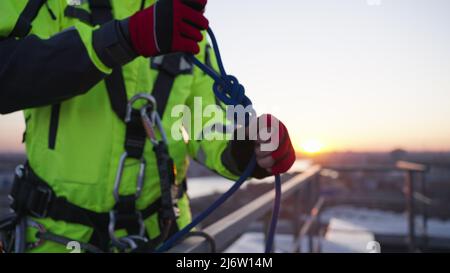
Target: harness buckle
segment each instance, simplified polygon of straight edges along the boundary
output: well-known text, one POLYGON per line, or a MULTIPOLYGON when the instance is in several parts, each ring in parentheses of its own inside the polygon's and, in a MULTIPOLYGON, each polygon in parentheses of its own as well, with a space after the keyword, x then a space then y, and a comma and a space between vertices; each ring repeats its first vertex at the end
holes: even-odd
POLYGON ((8 198, 10 202, 11 206, 12 209, 17 213, 23 209, 16 204, 16 199, 15 197, 20 191, 23 181, 22 181, 25 176, 25 169, 24 165, 19 165, 15 168, 14 175, 14 180, 13 185, 9 194, 8 193, 8 198))
POLYGON ((36 205, 30 206, 29 210, 29 214, 32 216, 39 218, 43 218, 47 217, 48 213, 49 206, 52 200, 53 196, 51 189, 39 186, 35 188, 36 192, 34 192, 34 194, 39 193, 37 195, 37 199, 36 201, 32 200, 32 202, 36 205))

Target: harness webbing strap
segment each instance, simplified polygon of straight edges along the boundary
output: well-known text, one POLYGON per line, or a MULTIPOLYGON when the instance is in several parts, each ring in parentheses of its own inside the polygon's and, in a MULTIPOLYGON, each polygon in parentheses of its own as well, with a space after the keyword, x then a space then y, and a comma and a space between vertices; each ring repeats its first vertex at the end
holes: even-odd
POLYGON ((175 77, 162 70, 159 73, 154 85, 153 95, 157 102, 157 111, 162 119, 169 99, 170 91, 172 88, 175 78, 175 77))
MULTIPOLYGON (((161 62, 155 65, 154 61, 151 67, 159 71, 158 75, 154 84, 152 94, 155 98, 157 102, 157 111, 161 118, 163 117, 174 82, 178 75, 192 72, 192 64, 184 54, 176 53, 154 58, 155 59, 160 58, 161 62)), ((125 118, 128 99, 121 68, 116 66, 111 74, 105 80, 109 98, 112 109, 121 120, 125 118)), ((92 25, 103 24, 113 19, 111 10, 111 6, 108 0, 94 1, 90 0, 90 5, 91 13, 83 9, 67 6, 64 13, 66 17, 79 19, 79 20, 92 25)))
POLYGON ((32 26, 32 22, 36 17, 41 7, 45 4, 47 0, 29 0, 27 4, 22 12, 19 17, 13 29, 9 35, 9 37, 17 37, 22 38, 26 36, 31 30, 32 26))
POLYGON ((75 6, 67 6, 65 10, 64 11, 64 16, 71 18, 76 18, 85 23, 91 25, 93 24, 91 14, 87 11, 83 9, 74 7, 75 6))
MULTIPOLYGON (((11 207, 15 214, 11 214, 4 218, 0 219, 0 230, 5 231, 9 231, 13 229, 19 219, 27 215, 39 218, 50 218, 56 221, 63 221, 69 223, 85 225, 93 228, 94 232, 89 242, 107 252, 110 239, 107 232, 109 221, 109 213, 98 213, 78 206, 70 202, 64 197, 57 196, 50 186, 33 172, 28 165, 25 169, 25 176, 21 177, 16 176, 14 182, 11 192, 11 196, 13 200, 11 207)), ((146 208, 139 211, 144 220, 155 214, 161 211, 162 198, 158 198, 146 208)), ((136 214, 130 214, 130 219, 118 219, 117 224, 117 229, 127 229, 127 231, 133 231, 134 226, 130 224, 136 214)), ((184 183, 173 191, 177 193, 177 198, 181 198, 187 189, 184 183)), ((149 241, 149 247, 155 248, 161 241, 162 236, 159 236, 149 241)), ((123 211, 129 208, 116 207, 116 209, 123 211)), ((172 230, 170 234, 174 233, 178 230, 172 230)))
POLYGON ((89 6, 91 11, 91 15, 92 23, 95 25, 100 25, 105 23, 113 19, 112 8, 112 4, 111 6, 110 0, 89 0, 89 6))
POLYGON ((122 69, 119 67, 112 70, 114 71, 105 79, 105 83, 107 88, 108 95, 112 109, 121 120, 124 120, 126 113, 126 106, 127 98, 126 89, 122 72, 122 69))
POLYGON ((152 62, 152 68, 159 70, 158 76, 154 84, 152 95, 156 99, 157 103, 157 112, 162 119, 169 99, 170 92, 177 76, 181 74, 186 74, 192 72, 192 64, 188 62, 188 61, 184 54, 180 53, 176 53, 174 54, 169 54, 164 56, 156 57, 152 62), (162 61, 160 60, 162 57, 162 61))
MULTIPOLYGON (((113 110, 121 120, 124 120, 126 113, 127 101, 128 101, 125 84, 123 76, 121 67, 115 67, 112 72, 105 80, 106 85, 111 106, 113 110)), ((108 22, 113 20, 112 7, 109 0, 90 0, 89 2, 90 10, 91 8, 90 20, 93 25, 100 25, 108 22)), ((83 15, 83 13, 78 12, 70 15, 77 16, 82 16, 80 20, 86 19, 86 14, 83 15)))
MULTIPOLYGON (((173 69, 178 68, 181 56, 181 54, 177 54, 173 56, 165 56, 162 65, 158 68, 159 72, 153 87, 152 95, 153 95, 157 102, 157 111, 161 118, 162 118, 167 105, 172 88, 176 78, 181 73, 173 69)), ((123 120, 125 118, 128 99, 121 68, 115 68, 110 76, 105 79, 105 83, 107 88, 109 99, 113 110, 119 118, 123 120)))
MULTIPOLYGON (((119 195, 113 210, 114 218, 115 230, 119 229, 121 225, 126 229, 129 234, 139 234, 142 217, 136 207, 136 199, 135 195, 119 195)), ((125 119, 128 101, 125 83, 121 66, 113 68, 112 74, 105 79, 105 82, 112 109, 121 120, 125 119)), ((127 153, 127 157, 138 159, 142 157, 146 141, 145 131, 141 122, 141 119, 138 111, 133 111, 132 119, 126 123, 126 136, 124 146, 127 153)), ((91 20, 93 25, 102 25, 114 19, 110 0, 90 0, 89 5, 91 12, 91 20)), ((106 237, 98 228, 95 233, 99 233, 101 237, 106 237)))
MULTIPOLYGON (((142 158, 146 141, 146 134, 143 127, 141 113, 137 110, 133 109, 131 115, 131 119, 126 121, 126 134, 124 146, 126 153, 126 157, 138 159, 142 158)), ((113 73, 105 79, 108 94, 112 109, 121 120, 125 120, 129 103, 121 67, 113 67, 113 73)), ((126 228, 129 234, 138 234, 139 222, 139 215, 136 210, 136 203, 135 196, 119 196, 113 211, 117 218, 116 220, 127 224, 126 228)), ((105 24, 113 19, 112 8, 109 0, 96 1, 90 0, 91 20, 93 24, 105 24)), ((160 73, 155 84, 154 90, 162 94, 169 94, 177 73, 173 73, 169 76, 164 73, 160 73)), ((167 191, 163 191, 159 202, 158 215, 160 218, 160 229, 161 233, 166 233, 169 227, 174 225, 166 225, 166 221, 162 221, 161 215, 166 215, 167 206, 163 206, 164 200, 171 198, 166 195, 171 193, 171 190, 167 191)), ((161 179, 161 184, 170 189, 175 186, 174 180, 163 179, 166 175, 162 177, 160 173, 161 179)), ((159 107, 165 107, 167 100, 158 101, 159 107)), ((173 169, 163 168, 171 173, 170 178, 174 178, 173 169)), ((158 165, 158 169, 165 166, 158 165)), ((167 236, 160 236, 163 239, 167 236)))
MULTIPOLYGON (((98 228, 108 225, 109 219, 109 213, 99 213, 78 206, 70 202, 64 197, 57 196, 50 186, 33 172, 31 168, 26 167, 26 176, 22 178, 16 176, 11 193, 13 200, 11 207, 19 216, 28 215, 40 218, 50 218, 57 221, 63 221, 98 228)), ((140 211, 144 219, 149 217, 159 211, 161 204, 160 198, 144 209, 140 211)), ((178 195, 184 194, 184 187, 180 187, 178 195)), ((118 229, 125 228, 125 224, 118 223, 118 229)))
POLYGON ((126 125, 126 134, 124 147, 127 153, 128 153, 128 157, 139 159, 143 156, 145 143, 146 143, 146 134, 141 120, 141 116, 139 110, 133 110, 131 115, 131 119, 126 125))
POLYGON ((179 215, 177 204, 172 203, 180 198, 173 196, 172 187, 175 183, 174 164, 173 160, 169 155, 167 146, 164 142, 160 141, 158 145, 154 146, 153 149, 157 158, 158 170, 160 180, 161 200, 161 205, 160 218, 164 221, 172 221, 177 219, 179 215))

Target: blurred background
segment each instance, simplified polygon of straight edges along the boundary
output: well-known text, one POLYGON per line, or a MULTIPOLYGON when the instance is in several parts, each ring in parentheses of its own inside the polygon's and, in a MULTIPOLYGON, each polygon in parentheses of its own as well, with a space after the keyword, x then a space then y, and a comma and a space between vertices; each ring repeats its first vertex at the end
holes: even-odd
MULTIPOLYGON (((368 241, 380 241, 382 251, 450 251, 450 123, 450 0, 287 0, 276 1, 262 0, 209 0, 207 15, 218 39, 226 68, 244 84, 259 113, 271 112, 287 124, 298 155, 298 161, 286 181, 320 164, 320 187, 316 190, 317 200, 301 200, 304 210, 300 216, 289 210, 297 200, 286 200, 284 215, 286 221, 299 218, 300 226, 314 218, 308 213, 320 198, 333 198, 332 205, 324 207, 323 218, 311 228, 318 242, 313 248, 301 238, 279 236, 278 251, 283 252, 299 243, 304 250, 336 252, 364 252, 368 241), (411 165, 398 165, 399 160, 417 163, 411 171, 411 165), (407 181, 410 172, 415 174, 412 184, 407 181), (362 197, 356 201, 350 197, 362 197)), ((15 164, 23 161, 24 148, 21 142, 25 124, 20 112, 0 117, 0 186, 8 187, 15 164)), ((231 185, 194 163, 190 171, 190 192, 195 213, 231 185)), ((272 189, 271 181, 258 181, 249 184, 233 202, 205 224, 209 225, 241 205, 272 189)), ((260 251, 263 236, 255 223, 239 240, 228 246, 228 251, 260 251)), ((291 225, 281 222, 281 233, 290 233, 291 225)))

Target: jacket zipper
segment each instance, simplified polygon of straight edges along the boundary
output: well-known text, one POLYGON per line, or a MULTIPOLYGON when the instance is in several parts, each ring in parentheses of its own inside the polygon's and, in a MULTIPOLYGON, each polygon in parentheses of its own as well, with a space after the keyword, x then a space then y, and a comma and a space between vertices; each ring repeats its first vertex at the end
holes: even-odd
POLYGON ((49 149, 54 150, 56 145, 56 141, 58 128, 59 124, 60 112, 61 104, 54 104, 51 109, 51 113, 49 131, 49 136, 48 145, 49 149))

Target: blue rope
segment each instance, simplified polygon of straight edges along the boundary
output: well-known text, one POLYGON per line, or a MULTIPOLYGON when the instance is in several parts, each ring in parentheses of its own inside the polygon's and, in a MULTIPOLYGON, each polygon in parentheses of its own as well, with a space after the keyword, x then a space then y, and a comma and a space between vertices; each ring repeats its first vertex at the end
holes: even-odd
POLYGON ((214 70, 210 67, 204 64, 192 55, 190 57, 191 61, 212 78, 215 82, 213 86, 213 90, 217 98, 225 104, 234 106, 241 105, 244 107, 246 107, 252 104, 251 100, 245 95, 245 88, 241 85, 236 77, 232 75, 228 75, 225 70, 220 53, 217 41, 213 32, 209 27, 208 34, 211 39, 212 44, 217 60, 218 65, 219 67, 220 75, 214 70))
POLYGON ((192 222, 176 233, 167 240, 165 242, 162 246, 157 249, 157 252, 162 252, 166 251, 172 247, 176 242, 184 237, 187 233, 201 222, 213 212, 221 205, 238 190, 243 183, 248 179, 252 173, 256 163, 255 157, 253 157, 241 176, 233 185, 233 186, 222 195, 210 206, 197 216, 192 222))
MULTIPOLYGON (((189 57, 193 63, 197 66, 214 80, 213 90, 218 99, 227 105, 237 106, 238 105, 245 107, 252 105, 251 101, 245 94, 245 88, 239 82, 236 77, 226 73, 219 50, 218 44, 213 32, 209 27, 208 34, 211 39, 212 44, 218 63, 220 74, 191 55, 189 57)), ((254 154, 242 174, 229 190, 222 195, 209 207, 194 218, 192 222, 176 233, 163 243, 160 247, 156 249, 156 252, 165 252, 171 248, 181 239, 185 236, 196 226, 206 218, 234 194, 249 177, 251 177, 256 165, 256 158, 254 154)), ((280 175, 275 175, 275 200, 265 250, 266 253, 270 253, 272 250, 281 203, 281 180, 280 175)))
POLYGON ((275 175, 275 197, 271 220, 267 237, 267 239, 265 247, 265 253, 271 253, 273 250, 273 246, 276 230, 281 204, 281 180, 280 175, 275 175))

